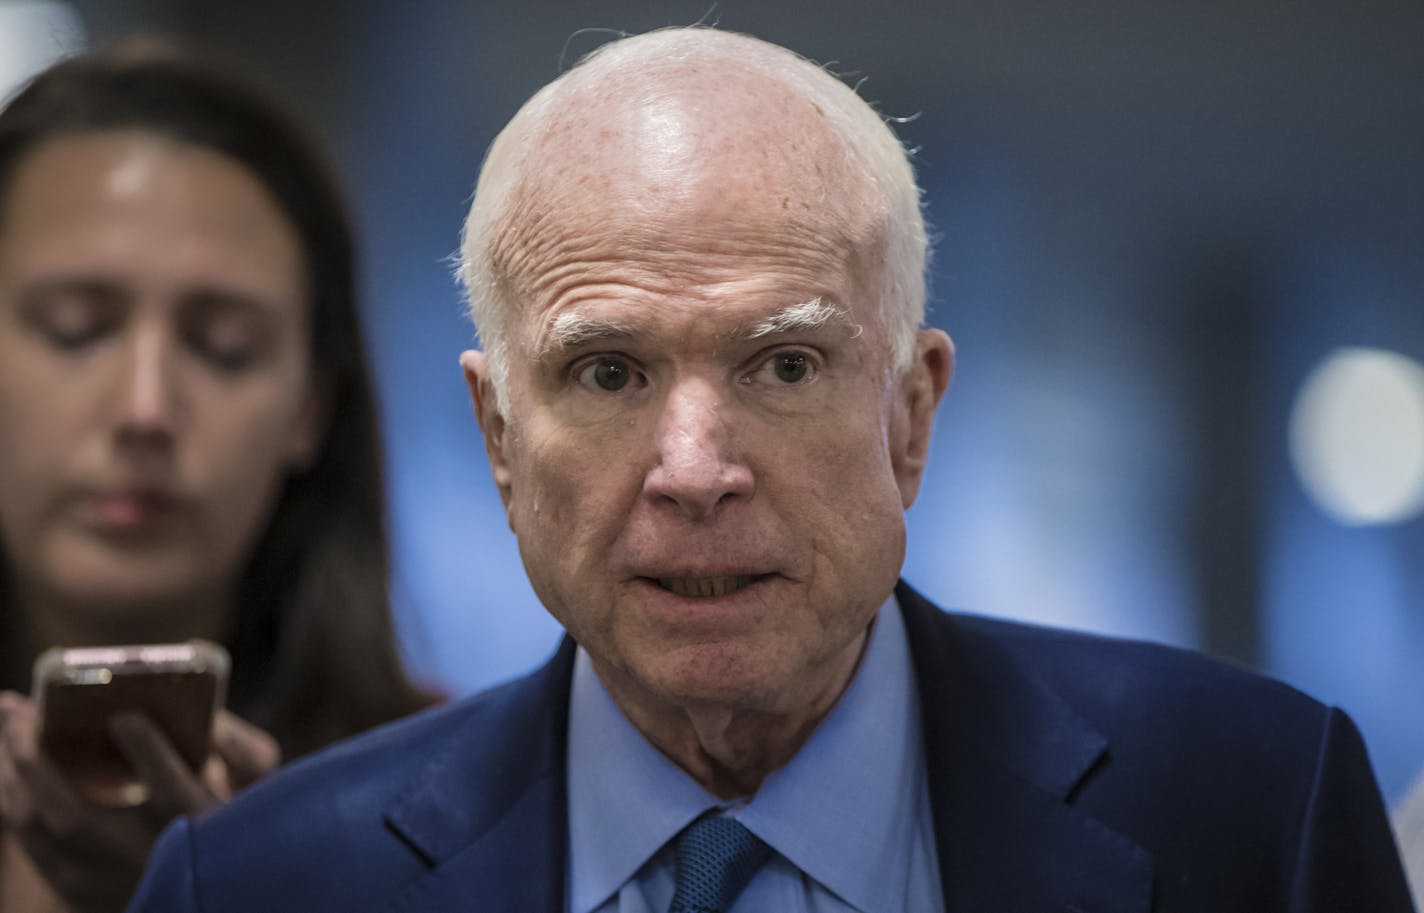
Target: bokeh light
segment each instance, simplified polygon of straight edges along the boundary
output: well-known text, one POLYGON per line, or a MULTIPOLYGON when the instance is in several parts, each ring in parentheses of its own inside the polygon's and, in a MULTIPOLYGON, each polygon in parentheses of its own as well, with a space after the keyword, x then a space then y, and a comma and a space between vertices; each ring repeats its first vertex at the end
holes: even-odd
POLYGON ((1336 521, 1353 526, 1395 523, 1410 519, 1424 510, 1424 366, 1406 356, 1386 350, 1350 347, 1334 351, 1312 371, 1297 398, 1290 421, 1290 454, 1300 480, 1316 504, 1336 521))

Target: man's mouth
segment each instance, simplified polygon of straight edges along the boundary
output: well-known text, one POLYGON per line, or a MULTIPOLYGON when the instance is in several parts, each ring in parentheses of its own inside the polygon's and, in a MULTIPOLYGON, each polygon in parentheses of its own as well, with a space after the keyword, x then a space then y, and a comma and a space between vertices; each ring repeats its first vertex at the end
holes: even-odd
POLYGON ((708 598, 725 596, 735 592, 761 579, 763 575, 725 575, 723 576, 657 578, 656 583, 663 589, 679 596, 693 598, 708 598))

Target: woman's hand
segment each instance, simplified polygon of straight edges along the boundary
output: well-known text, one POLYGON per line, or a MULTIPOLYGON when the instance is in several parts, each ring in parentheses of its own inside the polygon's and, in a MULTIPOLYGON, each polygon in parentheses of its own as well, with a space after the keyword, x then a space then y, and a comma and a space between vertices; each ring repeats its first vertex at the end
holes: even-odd
POLYGON ((227 801, 233 793, 277 767, 281 753, 271 736, 225 710, 219 713, 214 726, 214 751, 200 776, 189 769, 165 735, 145 716, 121 713, 110 719, 110 734, 149 791, 149 800, 134 808, 110 808, 85 800, 38 749, 38 715, 34 703, 19 694, 0 692, 0 822, 18 837, 40 874, 75 913, 111 913, 122 910, 137 885, 150 850, 162 829, 176 816, 196 814, 227 801))
POLYGON ((270 735, 228 711, 220 710, 215 720, 213 737, 214 751, 209 757, 200 776, 195 776, 164 734, 145 716, 135 713, 115 715, 110 722, 111 735, 149 791, 148 815, 162 818, 164 824, 180 815, 193 815, 227 801, 235 793, 276 768, 280 762, 280 749, 270 735))

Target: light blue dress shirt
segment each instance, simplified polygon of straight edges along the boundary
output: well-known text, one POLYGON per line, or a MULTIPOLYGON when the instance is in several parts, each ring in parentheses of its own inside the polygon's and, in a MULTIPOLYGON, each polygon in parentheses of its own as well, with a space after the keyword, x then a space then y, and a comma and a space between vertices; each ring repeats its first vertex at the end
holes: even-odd
POLYGON ((581 647, 575 659, 568 739, 569 862, 566 907, 569 913, 664 913, 672 899, 675 874, 671 839, 693 820, 714 807, 735 818, 777 852, 754 877, 729 913, 772 911, 791 913, 942 913, 942 899, 924 759, 917 692, 900 609, 892 598, 882 609, 856 676, 843 696, 790 763, 769 775, 753 798, 726 803, 703 788, 644 739, 616 707, 581 647))

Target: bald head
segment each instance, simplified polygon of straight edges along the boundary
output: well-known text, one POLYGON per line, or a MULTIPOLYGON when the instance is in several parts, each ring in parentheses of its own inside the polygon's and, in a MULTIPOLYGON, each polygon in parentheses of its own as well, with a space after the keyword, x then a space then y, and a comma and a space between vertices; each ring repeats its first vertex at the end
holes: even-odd
POLYGON ((734 224, 740 233, 765 234, 766 245, 812 245, 854 264, 866 295, 875 297, 893 364, 905 364, 923 315, 925 238, 913 173, 897 140, 876 113, 839 80, 785 49, 742 35, 695 28, 666 30, 613 42, 534 95, 491 146, 464 231, 461 272, 498 391, 503 389, 509 317, 534 296, 556 294, 557 274, 540 267, 577 246, 580 257, 653 246, 670 231, 715 230, 734 224))

